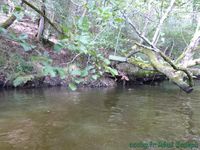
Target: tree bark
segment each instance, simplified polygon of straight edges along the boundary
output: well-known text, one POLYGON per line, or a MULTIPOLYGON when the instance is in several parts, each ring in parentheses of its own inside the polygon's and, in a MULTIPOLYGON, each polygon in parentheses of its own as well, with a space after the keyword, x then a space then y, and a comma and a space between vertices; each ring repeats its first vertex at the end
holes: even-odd
MULTIPOLYGON (((45 28, 45 18, 41 15, 39 20, 38 31, 37 36, 36 37, 39 42, 43 37, 43 35, 45 28)), ((46 12, 45 7, 45 1, 43 0, 42 2, 41 11, 43 14, 44 16, 45 14, 45 10, 46 12)))
POLYGON ((7 29, 8 28, 13 24, 16 19, 16 17, 13 13, 7 20, 0 25, 0 27, 7 29))
MULTIPOLYGON (((1 24, 0 23, 0 27, 7 29, 8 28, 14 23, 17 18, 14 13, 16 12, 16 9, 14 8, 12 15, 4 22, 1 24)), ((22 6, 23 6, 23 2, 19 5, 22 6)), ((14 7, 14 4, 12 4, 13 6, 11 7, 14 7)), ((9 3, 13 3, 11 2, 9 1, 9 3)))

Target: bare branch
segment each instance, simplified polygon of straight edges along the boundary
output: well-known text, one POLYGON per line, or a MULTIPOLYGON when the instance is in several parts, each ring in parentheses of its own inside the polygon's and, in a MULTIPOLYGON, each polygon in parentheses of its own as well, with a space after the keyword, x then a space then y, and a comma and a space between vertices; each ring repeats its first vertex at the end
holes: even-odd
POLYGON ((196 51, 198 46, 200 43, 200 17, 198 23, 198 24, 196 28, 196 30, 194 34, 192 39, 191 40, 189 44, 184 51, 177 60, 176 63, 180 63, 178 62, 181 61, 180 64, 181 65, 185 67, 187 67, 188 64, 187 64, 192 58, 193 60, 194 51, 196 51))
POLYGON ((153 37, 152 43, 154 44, 152 45, 156 45, 159 38, 161 29, 164 22, 167 18, 172 9, 174 4, 176 0, 171 0, 170 4, 163 16, 161 18, 157 27, 157 28, 153 37))
MULTIPOLYGON (((152 4, 153 0, 150 0, 148 4, 148 9, 147 14, 148 12, 148 17, 146 17, 145 20, 145 24, 143 28, 143 30, 141 35, 144 36, 145 36, 148 24, 149 24, 149 19, 147 18, 149 17, 152 6, 152 4)), ((141 39, 140 42, 141 43, 144 41, 141 39)))
POLYGON ((198 59, 197 59, 190 61, 187 63, 187 67, 192 67, 198 65, 200 65, 200 58, 198 59))
POLYGON ((127 18, 127 15, 123 12, 121 12, 125 20, 128 21, 129 24, 134 30, 140 38, 150 46, 153 48, 155 48, 157 51, 157 48, 150 42, 148 38, 147 39, 144 35, 143 36, 140 32, 135 26, 132 22, 128 16, 127 18))

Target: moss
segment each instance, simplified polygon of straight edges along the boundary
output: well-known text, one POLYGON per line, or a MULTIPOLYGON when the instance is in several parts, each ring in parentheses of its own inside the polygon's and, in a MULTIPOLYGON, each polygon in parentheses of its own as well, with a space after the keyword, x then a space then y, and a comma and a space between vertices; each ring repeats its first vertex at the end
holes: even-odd
POLYGON ((135 77, 139 78, 152 77, 160 73, 156 72, 158 71, 154 71, 144 70, 140 69, 137 73, 134 74, 135 77))
POLYGON ((11 25, 12 25, 15 20, 16 20, 16 16, 14 14, 10 16, 4 23, 0 24, 1 27, 6 29, 11 25))
POLYGON ((153 69, 152 65, 148 62, 146 62, 137 58, 132 57, 128 59, 128 63, 133 64, 137 66, 142 69, 144 69, 153 70, 153 69))

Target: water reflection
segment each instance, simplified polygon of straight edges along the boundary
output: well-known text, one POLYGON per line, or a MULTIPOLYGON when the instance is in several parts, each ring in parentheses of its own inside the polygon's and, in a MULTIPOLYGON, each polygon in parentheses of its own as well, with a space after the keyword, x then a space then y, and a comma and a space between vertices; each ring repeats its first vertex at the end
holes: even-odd
POLYGON ((122 119, 124 118, 123 115, 123 109, 118 106, 118 102, 120 101, 119 94, 115 94, 120 92, 116 91, 120 89, 116 89, 112 91, 109 91, 105 96, 104 105, 107 110, 108 108, 109 116, 107 121, 110 123, 111 126, 118 126, 116 125, 121 123, 125 124, 126 122, 122 119))
POLYGON ((0 149, 4 150, 17 149, 21 150, 25 149, 50 150, 77 150, 81 149, 86 150, 118 150, 129 149, 129 142, 146 141, 156 141, 163 140, 168 141, 183 140, 187 141, 191 140, 200 141, 200 117, 200 105, 199 92, 200 88, 189 95, 183 93, 173 85, 169 84, 163 84, 160 86, 140 86, 127 89, 81 89, 75 92, 71 92, 61 88, 41 89, 18 90, 10 91, 0 91, 0 149))

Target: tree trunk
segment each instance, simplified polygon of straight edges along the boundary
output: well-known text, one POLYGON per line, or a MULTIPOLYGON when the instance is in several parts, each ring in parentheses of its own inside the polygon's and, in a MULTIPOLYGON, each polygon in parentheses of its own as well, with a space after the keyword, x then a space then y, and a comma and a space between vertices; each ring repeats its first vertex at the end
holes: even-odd
POLYGON ((43 37, 43 35, 45 28, 45 18, 42 16, 45 15, 45 10, 46 12, 45 5, 45 0, 42 1, 41 12, 44 14, 40 16, 38 28, 38 32, 36 37, 39 42, 43 37))
POLYGON ((7 29, 8 28, 13 24, 16 19, 16 17, 13 13, 7 20, 0 25, 0 27, 7 29))
MULTIPOLYGON (((7 29, 8 28, 14 23, 17 18, 14 13, 17 12, 15 8, 13 7, 15 7, 13 3, 14 2, 12 2, 9 0, 8 2, 10 6, 11 8, 12 6, 11 11, 12 9, 12 14, 6 21, 1 24, 0 23, 0 27, 7 29)), ((20 6, 23 6, 23 2, 21 2, 20 6)))

